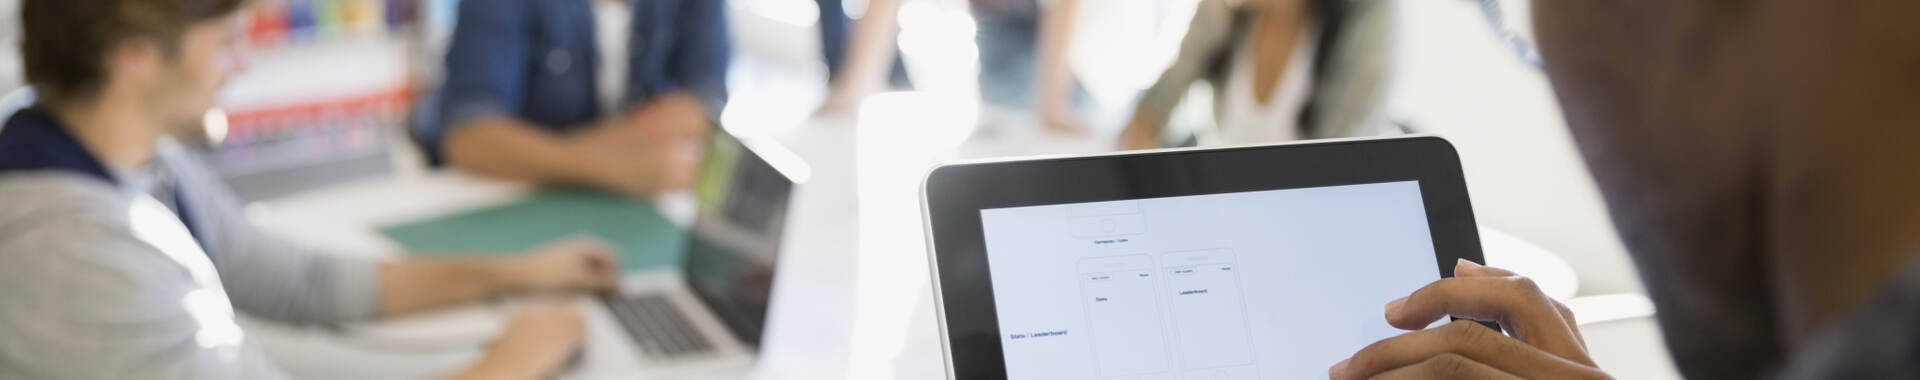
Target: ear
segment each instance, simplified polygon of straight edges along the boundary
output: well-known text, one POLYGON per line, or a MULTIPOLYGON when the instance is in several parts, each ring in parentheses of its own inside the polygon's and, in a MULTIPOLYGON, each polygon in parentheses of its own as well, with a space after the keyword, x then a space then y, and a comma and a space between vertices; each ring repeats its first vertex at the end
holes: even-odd
POLYGON ((158 43, 148 39, 134 38, 117 43, 105 57, 106 61, 103 66, 108 87, 117 82, 136 83, 145 83, 152 80, 161 73, 165 62, 165 55, 162 48, 158 43))

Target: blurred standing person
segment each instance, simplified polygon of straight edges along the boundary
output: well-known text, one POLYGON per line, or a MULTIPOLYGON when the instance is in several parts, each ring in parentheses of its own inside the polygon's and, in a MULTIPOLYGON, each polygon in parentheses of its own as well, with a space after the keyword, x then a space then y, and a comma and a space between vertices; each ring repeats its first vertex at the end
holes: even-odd
POLYGON ((698 141, 728 100, 726 77, 732 49, 722 0, 463 0, 446 59, 446 80, 439 92, 435 120, 421 123, 419 135, 431 160, 486 176, 542 184, 595 187, 642 197, 689 186, 700 154, 698 141))
POLYGON ((1201 0, 1175 60, 1141 99, 1134 115, 1120 136, 1121 149, 1144 149, 1164 146, 1161 137, 1171 114, 1195 81, 1212 83, 1214 115, 1221 144, 1249 144, 1303 139, 1371 135, 1379 126, 1392 48, 1390 40, 1394 28, 1392 1, 1381 0, 1201 0))
POLYGON ((1077 104, 1085 95, 1076 82, 1071 71, 1069 55, 1079 11, 1080 0, 1053 0, 1043 8, 1039 0, 968 0, 977 27, 975 40, 979 50, 979 86, 984 105, 1011 110, 1031 111, 1047 130, 1064 133, 1083 134, 1089 130, 1077 109, 1077 104))
POLYGON ((894 41, 898 33, 897 20, 900 0, 868 0, 864 14, 855 22, 846 15, 842 0, 815 0, 819 5, 822 54, 829 71, 829 93, 819 113, 825 115, 846 115, 853 111, 862 99, 883 87, 908 88, 912 86, 894 41))
MULTIPOLYGON (((619 275, 610 250, 596 243, 564 243, 519 258, 458 260, 383 260, 316 253, 262 232, 249 221, 240 204, 212 172, 172 137, 195 134, 227 78, 244 69, 242 0, 28 0, 23 3, 21 54, 27 79, 39 97, 31 107, 9 115, 0 131, 0 200, 0 257, 0 379, 276 379, 288 376, 250 344, 235 320, 235 311, 278 322, 302 325, 334 325, 416 313, 498 296, 611 288, 619 275)), ((480 361, 452 378, 537 379, 559 372, 583 339, 584 323, 574 306, 538 304, 523 309, 480 361)))
MULTIPOLYGON (((1086 95, 1072 77, 1069 56, 1080 0, 1053 0, 1043 13, 1039 0, 968 0, 976 28, 975 42, 979 50, 978 84, 983 104, 991 108, 1019 112, 1031 112, 1046 130, 1074 134, 1086 134, 1089 130, 1076 107, 1086 95)), ((900 0, 873 0, 857 28, 846 58, 835 75, 824 111, 844 110, 881 86, 887 52, 892 51, 900 0)), ((890 81, 897 87, 907 85, 897 59, 890 81)))

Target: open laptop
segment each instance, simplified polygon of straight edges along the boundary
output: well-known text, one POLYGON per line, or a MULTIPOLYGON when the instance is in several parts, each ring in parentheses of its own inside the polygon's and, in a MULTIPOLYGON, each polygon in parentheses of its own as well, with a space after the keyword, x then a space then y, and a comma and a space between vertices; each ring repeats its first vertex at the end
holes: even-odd
POLYGON ((684 258, 679 271, 626 275, 618 291, 600 295, 601 301, 626 332, 647 368, 719 363, 742 364, 751 362, 762 338, 769 307, 780 242, 793 189, 806 171, 803 163, 779 146, 742 141, 715 127, 711 136, 694 192, 698 209, 686 236, 684 258))
POLYGON ((931 172, 923 184, 932 271, 949 379, 1324 379, 1330 366, 1370 343, 1399 334, 1381 315, 1385 304, 1452 273, 1456 260, 1482 261, 1474 219, 1457 155, 1449 143, 1436 137, 1320 141, 1268 146, 1173 150, 946 165, 931 172))

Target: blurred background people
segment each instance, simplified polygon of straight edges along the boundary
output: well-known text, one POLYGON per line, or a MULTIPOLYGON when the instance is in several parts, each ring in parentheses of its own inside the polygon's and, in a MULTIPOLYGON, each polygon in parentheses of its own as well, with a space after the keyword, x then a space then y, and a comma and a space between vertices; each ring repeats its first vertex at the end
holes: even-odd
MULTIPOLYGON (((406 315, 507 295, 608 289, 617 281, 617 262, 602 244, 582 241, 559 244, 512 259, 430 260, 383 260, 317 254, 257 230, 224 184, 170 136, 197 132, 225 81, 247 65, 241 46, 243 0, 27 0, 23 5, 21 48, 27 81, 37 89, 37 101, 29 108, 12 113, 0 129, 0 197, 11 200, 0 204, 0 300, 0 377, 67 379, 126 378, 183 379, 276 379, 287 375, 252 346, 235 321, 235 312, 292 324, 329 325, 406 315)), ((452 378, 541 378, 560 370, 583 337, 583 323, 574 305, 537 303, 522 310, 482 358, 452 378)))
POLYGON ((856 21, 849 17, 843 0, 814 0, 819 8, 819 26, 821 38, 821 54, 829 72, 828 93, 819 113, 823 115, 847 116, 865 96, 883 88, 894 89, 907 89, 913 87, 904 62, 899 55, 895 42, 898 33, 897 20, 901 0, 867 0, 862 16, 856 21))
POLYGON ((486 176, 544 184, 594 187, 642 197, 689 186, 698 157, 698 140, 728 100, 726 77, 732 50, 723 0, 466 0, 459 4, 458 20, 446 54, 445 78, 438 94, 437 119, 423 124, 419 134, 431 160, 486 176))
MULTIPOLYGON (((1387 66, 1392 58, 1393 2, 1386 0, 1201 0, 1175 60, 1143 96, 1118 140, 1122 149, 1154 148, 1168 145, 1163 135, 1173 111, 1197 80, 1213 85, 1214 142, 1232 145, 1266 143, 1312 138, 1349 137, 1377 134, 1385 111, 1387 66)), ((1172 145, 1193 145, 1195 137, 1176 136, 1172 145)))
MULTIPOLYGON (((1081 11, 1079 0, 1056 0, 1044 2, 1037 0, 967 0, 968 10, 976 27, 973 41, 978 48, 977 85, 980 101, 991 114, 1028 118, 1049 131, 1085 136, 1090 130, 1080 108, 1089 95, 1076 81, 1071 66, 1072 45, 1081 11)), ((902 0, 874 0, 867 3, 866 13, 855 29, 844 60, 831 68, 834 76, 824 109, 844 109, 886 84, 896 88, 908 85, 901 70, 888 71, 885 61, 890 55, 902 0)), ((835 61, 835 48, 829 47, 826 52, 830 65, 835 61)), ((822 24, 822 34, 839 27, 822 24)), ((822 6, 823 18, 828 17, 829 8, 822 6)))
POLYGON ((979 91, 984 105, 990 108, 1017 113, 1031 113, 1046 130, 1072 134, 1086 134, 1089 130, 1077 106, 1086 96, 1085 91, 1075 82, 1069 58, 1080 10, 1080 0, 1053 0, 1044 5, 1038 0, 968 0, 973 18, 977 25, 975 40, 979 50, 979 91))

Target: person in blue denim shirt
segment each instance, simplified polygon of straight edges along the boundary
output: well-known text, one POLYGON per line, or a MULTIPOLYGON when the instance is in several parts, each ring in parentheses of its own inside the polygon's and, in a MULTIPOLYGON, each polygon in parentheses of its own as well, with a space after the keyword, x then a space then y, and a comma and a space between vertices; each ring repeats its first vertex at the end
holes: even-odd
POLYGON ((723 0, 465 0, 459 7, 457 24, 446 56, 446 79, 417 134, 430 160, 485 176, 544 184, 594 187, 639 196, 685 187, 690 181, 699 156, 697 140, 724 106, 728 97, 725 76, 732 53, 723 0))

